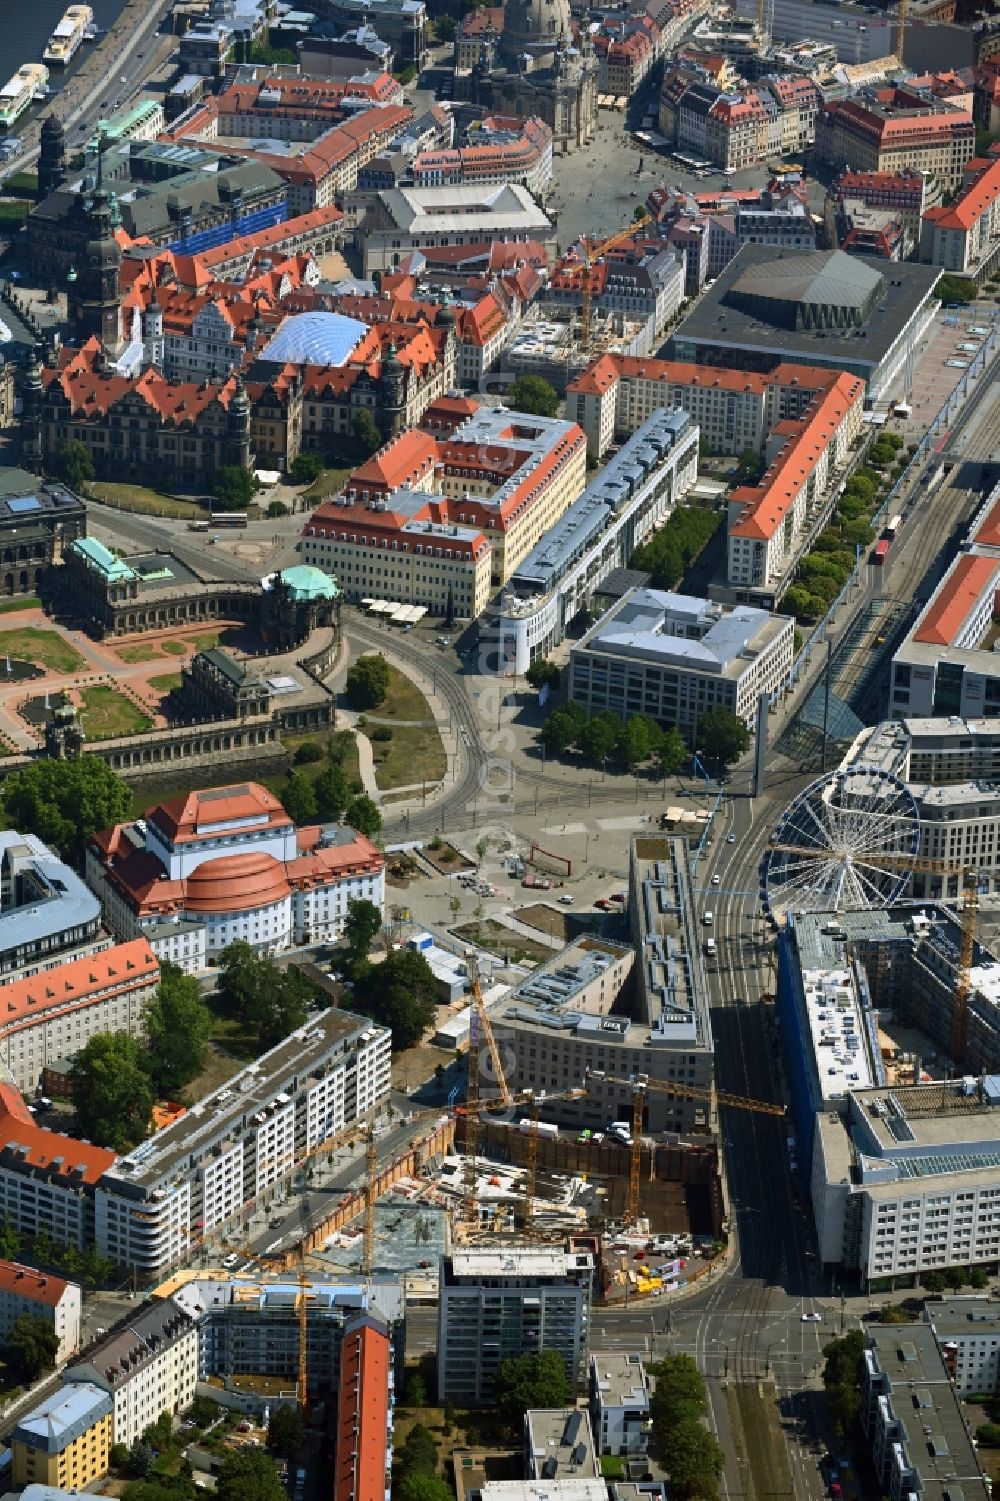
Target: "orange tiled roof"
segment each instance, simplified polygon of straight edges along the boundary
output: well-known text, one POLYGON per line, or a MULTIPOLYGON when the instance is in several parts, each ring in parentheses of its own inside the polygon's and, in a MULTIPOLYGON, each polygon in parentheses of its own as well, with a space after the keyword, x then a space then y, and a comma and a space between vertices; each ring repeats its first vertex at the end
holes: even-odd
POLYGON ((12 1261, 0 1261, 0 1291, 54 1308, 58 1305, 70 1284, 66 1280, 48 1273, 43 1273, 34 1268, 12 1261))
POLYGON ((993 584, 1000 564, 996 558, 967 553, 959 559, 927 610, 912 639, 917 642, 948 647, 952 644, 983 592, 993 584))
POLYGON ((27 1108, 19 1091, 11 1085, 0 1084, 0 1154, 9 1151, 14 1153, 19 1165, 36 1169, 45 1176, 64 1181, 68 1187, 80 1184, 95 1185, 117 1160, 114 1152, 71 1137, 47 1130, 37 1124, 27 1108))
POLYGON ((69 961, 30 977, 17 980, 0 988, 0 1036, 35 1024, 48 1010, 70 1006, 74 1008, 91 1003, 107 994, 129 989, 140 983, 155 983, 159 974, 159 964, 146 939, 140 936, 93 955, 69 961))
POLYGON ((345 1333, 341 1346, 338 1388, 337 1442, 334 1469, 333 1501, 384 1501, 386 1489, 389 1404, 390 1344, 388 1333, 366 1316, 360 1326, 345 1333))

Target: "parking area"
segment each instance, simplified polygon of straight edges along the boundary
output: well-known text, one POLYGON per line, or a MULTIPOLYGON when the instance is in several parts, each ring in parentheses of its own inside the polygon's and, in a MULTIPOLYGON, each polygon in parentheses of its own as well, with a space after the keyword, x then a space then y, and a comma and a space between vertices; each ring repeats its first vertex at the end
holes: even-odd
POLYGON ((913 389, 910 397, 911 415, 902 426, 903 435, 909 440, 919 439, 950 396, 965 378, 968 367, 990 331, 995 310, 991 307, 978 306, 967 310, 940 310, 919 349, 913 377, 913 389))

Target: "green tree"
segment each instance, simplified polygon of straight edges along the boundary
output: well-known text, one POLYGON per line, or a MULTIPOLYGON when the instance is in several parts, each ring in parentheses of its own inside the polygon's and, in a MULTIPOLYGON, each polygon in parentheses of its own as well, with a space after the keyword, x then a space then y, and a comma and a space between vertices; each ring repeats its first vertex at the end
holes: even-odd
POLYGON ((303 741, 297 748, 293 760, 295 765, 315 764, 324 760, 324 747, 316 740, 303 741))
POLYGON ((628 768, 632 769, 649 760, 657 747, 661 736, 658 726, 649 716, 638 714, 629 719, 618 731, 616 745, 617 753, 628 768))
POLYGON ((304 1445, 306 1434, 305 1422, 298 1408, 285 1402, 272 1409, 270 1414, 267 1431, 267 1446, 270 1451, 289 1461, 294 1460, 304 1445))
POLYGON ((176 1482, 157 1479, 151 1480, 143 1480, 131 1481, 126 1485, 122 1494, 122 1501, 178 1501, 189 1494, 186 1490, 179 1493, 176 1482))
POLYGON ((3 815, 7 826, 34 834, 72 863, 81 864, 86 844, 93 833, 126 819, 131 815, 132 795, 126 783, 100 759, 90 754, 68 760, 39 760, 6 778, 0 793, 3 815))
POLYGON ((218 989, 229 1006, 238 1013, 257 1038, 259 1048, 263 1051, 275 1045, 305 1022, 310 1004, 318 996, 317 988, 296 968, 280 969, 270 958, 256 954, 245 941, 236 941, 220 953, 218 989))
POLYGON ((735 479, 736 483, 741 485, 756 484, 763 471, 763 462, 757 451, 751 447, 745 447, 740 454, 737 461, 735 479))
POLYGON ((401 1449, 397 1451, 399 1471, 404 1474, 421 1474, 433 1476, 437 1473, 438 1463, 437 1445, 430 1430, 423 1423, 416 1423, 410 1431, 401 1449))
POLYGON ((587 725, 587 714, 582 705, 571 701, 553 710, 542 726, 540 737, 548 753, 561 754, 575 744, 587 725))
POLYGON ((454 40, 457 24, 455 18, 447 14, 436 17, 430 24, 433 28, 435 38, 438 43, 446 43, 454 40))
POLYGON ((288 506, 280 500, 275 499, 269 502, 264 513, 267 519, 278 519, 286 516, 290 513, 288 506))
POLYGON ((676 507, 665 524, 633 553, 628 566, 650 572, 651 586, 658 589, 672 589, 678 584, 688 566, 702 551, 722 524, 723 519, 720 513, 695 507, 682 505, 676 507))
POLYGON ((316 778, 313 784, 317 807, 317 815, 321 821, 335 821, 342 815, 350 798, 350 793, 346 775, 341 764, 334 762, 324 769, 316 778))
POLYGON ((360 794, 351 798, 346 807, 343 818, 347 824, 369 839, 375 838, 381 830, 382 816, 376 804, 367 794, 360 794))
POLYGON ((655 1393, 652 1405, 655 1413, 675 1411, 681 1403, 687 1411, 704 1412, 707 1400, 704 1381, 693 1358, 685 1353, 663 1359, 652 1369, 655 1380, 655 1393))
POLYGON ((422 1407, 427 1405, 428 1399, 427 1385, 422 1374, 418 1369, 408 1374, 404 1389, 403 1396, 404 1405, 412 1407, 422 1407))
POLYGON ((970 1269, 968 1276, 968 1282, 971 1287, 976 1290, 984 1290, 989 1284, 990 1278, 985 1268, 981 1266, 977 1266, 970 1269))
POLYGON ((155 1460, 155 1456, 151 1445, 142 1438, 137 1438, 133 1443, 130 1450, 128 1464, 128 1470, 130 1475, 139 1480, 147 1479, 152 1472, 155 1460))
POLYGON ((496 1399, 498 1410, 508 1422, 519 1424, 527 1410, 534 1408, 563 1408, 571 1399, 572 1391, 562 1355, 557 1351, 542 1350, 536 1354, 528 1354, 503 1360, 500 1365, 496 1383, 496 1399))
POLYGON ((198 982, 170 961, 162 961, 157 993, 148 1007, 145 1020, 148 1049, 148 1070, 156 1091, 161 1094, 175 1092, 191 1081, 202 1069, 205 1047, 212 1029, 213 1019, 203 1000, 198 982))
POLYGON ((122 1471, 127 1467, 129 1456, 129 1449, 124 1443, 118 1442, 111 1446, 109 1457, 111 1467, 116 1470, 122 1471))
POLYGON ((200 1395, 196 1395, 184 1416, 197 1426, 203 1430, 211 1426, 223 1416, 224 1409, 211 1399, 200 1395))
POLYGON ((699 1419, 691 1416, 682 1416, 666 1431, 660 1453, 661 1462, 668 1475, 670 1495, 682 1501, 709 1501, 718 1494, 717 1483, 723 1468, 723 1454, 716 1440, 699 1419))
POLYGON ((389 665, 381 654, 368 654, 358 658, 348 669, 345 687, 347 700, 351 708, 362 711, 378 708, 385 700, 391 687, 389 665))
POLYGON ((316 820, 318 809, 318 802, 313 782, 300 772, 291 771, 281 791, 281 801, 285 811, 295 824, 302 826, 316 820))
POLYGON ((381 447, 383 440, 381 432, 371 413, 366 409, 361 409, 356 414, 352 423, 352 432, 358 446, 362 451, 364 456, 368 457, 381 447))
POLYGON ((698 744, 708 758, 728 766, 737 761, 748 750, 750 743, 750 735, 744 720, 725 708, 720 706, 704 712, 699 716, 697 736, 698 744))
POLYGON ((549 418, 556 416, 560 406, 560 398, 554 387, 543 377, 535 375, 519 375, 508 389, 504 400, 508 408, 514 411, 549 418))
POLYGON ((322 456, 318 452, 302 450, 296 457, 291 466, 289 473, 293 483, 307 485, 314 482, 323 471, 325 466, 322 456))
POLYGON ((74 1059, 70 1076, 75 1112, 84 1134, 89 1140, 120 1153, 128 1150, 148 1134, 154 1094, 146 1067, 146 1061, 139 1043, 127 1034, 100 1033, 92 1037, 74 1059))
POLYGON ((454 1501, 453 1493, 448 1485, 436 1476, 415 1472, 411 1472, 404 1475, 399 1485, 397 1493, 401 1501, 454 1501))
POLYGON ((287 1501, 287 1496, 273 1461, 264 1450, 247 1447, 227 1453, 218 1475, 216 1493, 220 1501, 287 1501))
POLYGON ((529 666, 524 676, 529 685, 537 689, 547 685, 553 687, 558 686, 561 675, 560 670, 556 664, 545 658, 536 658, 529 666))
POLYGON ((20 1255, 22 1243, 21 1238, 13 1224, 5 1216, 0 1224, 0 1258, 7 1260, 15 1260, 20 1255))
POLYGON ((95 478, 95 469, 90 451, 86 444, 77 440, 70 440, 62 445, 58 457, 58 477, 70 488, 79 493, 95 478))
POLYGON ((690 753, 681 733, 674 725, 662 732, 656 748, 657 761, 662 775, 675 775, 689 759, 690 753))
POLYGON ((349 899, 344 929, 344 935, 352 961, 357 962, 367 958, 372 944, 381 929, 382 918, 378 907, 373 903, 365 899, 349 899))
POLYGON ((621 731, 620 721, 613 711, 604 710, 589 720, 579 737, 579 745, 582 752, 596 763, 602 764, 613 754, 621 731))
POLYGON ((860 1407, 861 1371, 865 1348, 865 1334, 859 1329, 829 1343, 823 1349, 824 1358, 823 1383, 826 1390, 828 1405, 835 1423, 841 1431, 847 1431, 860 1407))
POLYGON ((966 304, 975 300, 978 294, 975 282, 968 278, 947 274, 941 276, 935 288, 935 294, 944 304, 966 304))
POLYGON ((412 949, 393 950, 381 964, 362 967, 353 982, 353 1005, 363 1013, 391 1030, 393 1050, 401 1051, 417 1043, 436 1017, 437 985, 432 971, 423 955, 412 949))
POLYGON ((29 1384, 35 1381, 42 1373, 55 1367, 59 1344, 59 1337, 51 1323, 42 1318, 22 1314, 14 1321, 6 1348, 8 1358, 22 1376, 29 1384))
POLYGON ((225 465, 216 470, 213 476, 211 488, 217 508, 222 511, 246 511, 254 497, 256 486, 253 475, 238 465, 225 465))

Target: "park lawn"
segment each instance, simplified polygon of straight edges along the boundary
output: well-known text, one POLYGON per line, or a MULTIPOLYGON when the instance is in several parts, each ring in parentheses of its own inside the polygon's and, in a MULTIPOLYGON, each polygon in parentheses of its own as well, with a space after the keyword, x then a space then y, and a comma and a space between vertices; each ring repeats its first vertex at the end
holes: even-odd
POLYGON ((427 699, 413 681, 389 662, 390 685, 386 700, 365 716, 375 721, 386 719, 401 721, 427 721, 433 723, 433 715, 427 699))
MULTIPOLYGON (((331 735, 320 730, 282 737, 282 742, 293 764, 291 769, 301 773, 310 780, 318 778, 328 765, 326 758, 319 761, 294 765, 295 752, 303 742, 317 742, 325 748, 331 741, 341 750, 343 769, 349 785, 353 790, 355 783, 361 789, 358 753, 354 732, 349 730, 337 731, 331 735)), ((267 779, 266 784, 279 795, 285 780, 284 775, 267 779)))
POLYGON ((153 721, 122 694, 113 688, 101 685, 80 689, 83 702, 80 718, 90 740, 100 740, 142 732, 152 727, 153 721))
POLYGON ((77 672, 86 667, 85 659, 57 631, 32 627, 21 627, 0 630, 0 657, 10 657, 43 665, 50 670, 68 674, 77 672))
POLYGON ((401 786, 409 786, 425 782, 432 785, 444 779, 447 767, 447 757, 436 725, 418 726, 404 724, 393 727, 393 739, 387 742, 373 741, 372 746, 375 762, 376 783, 381 791, 401 786))
POLYGON ((195 636, 190 644, 195 652, 202 652, 216 648, 219 644, 221 634, 217 631, 204 633, 195 636))
POLYGON ((353 465, 345 468, 332 467, 324 470, 319 476, 303 493, 303 499, 311 504, 319 502, 340 493, 353 471, 353 465))
POLYGON ((160 649, 162 653, 174 656, 179 656, 186 655, 189 649, 189 644, 178 640, 171 639, 160 642, 160 649))
POLYGON ((153 677, 148 680, 149 686, 157 691, 165 694, 179 688, 182 683, 182 675, 178 673, 170 673, 153 677))
POLYGON ((157 659, 160 655, 158 644, 150 642, 116 648, 116 653, 125 664, 138 664, 157 659))
POLYGON ((12 614, 27 610, 40 608, 40 600, 32 596, 22 596, 20 597, 0 600, 0 614, 12 614))
POLYGON ((504 958, 506 962, 535 964, 553 958, 553 949, 513 931, 492 919, 465 921, 451 930, 454 935, 504 958))
POLYGON ((205 1002, 213 1016, 213 1026, 209 1040, 226 1054, 237 1060, 251 1060, 257 1058, 259 1051, 257 1037, 239 1015, 235 1013, 218 993, 205 996, 205 1002))
POLYGON ((206 519, 208 513, 198 503, 163 494, 139 485, 94 480, 89 487, 89 492, 97 499, 122 509, 138 513, 167 516, 183 519, 206 519))

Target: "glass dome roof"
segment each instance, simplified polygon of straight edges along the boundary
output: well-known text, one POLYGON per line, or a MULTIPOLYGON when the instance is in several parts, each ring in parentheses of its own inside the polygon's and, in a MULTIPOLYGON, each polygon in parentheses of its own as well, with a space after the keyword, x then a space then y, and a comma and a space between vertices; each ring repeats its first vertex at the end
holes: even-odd
POLYGON ((331 366, 341 366, 368 330, 367 325, 361 321, 337 314, 321 311, 313 311, 288 317, 260 354, 260 358, 269 362, 331 366))

